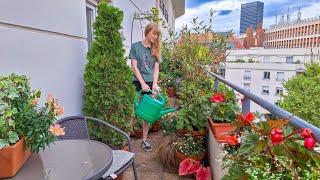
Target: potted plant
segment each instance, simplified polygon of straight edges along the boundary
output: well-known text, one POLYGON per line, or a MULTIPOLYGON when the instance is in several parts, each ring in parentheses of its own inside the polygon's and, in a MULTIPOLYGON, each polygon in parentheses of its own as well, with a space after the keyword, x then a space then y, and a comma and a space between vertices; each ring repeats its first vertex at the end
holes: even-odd
POLYGON ((307 128, 299 129, 294 129, 288 125, 288 120, 279 119, 277 120, 273 120, 263 121, 255 124, 251 124, 240 122, 236 125, 238 129, 242 129, 242 133, 237 135, 240 138, 232 138, 230 135, 230 143, 234 145, 239 144, 240 147, 231 153, 227 153, 224 159, 225 159, 226 167, 229 167, 227 174, 225 175, 223 179, 241 179, 245 178, 250 179, 316 179, 320 178, 320 155, 312 149, 316 146, 316 142, 313 136, 312 130, 307 128))
POLYGON ((133 133, 135 138, 137 139, 141 139, 143 136, 143 129, 142 131, 143 125, 143 120, 142 120, 138 118, 137 118, 134 123, 133 128, 133 132, 135 133, 133 133))
POLYGON ((203 144, 204 144, 204 139, 202 138, 196 138, 191 134, 187 134, 183 137, 179 137, 173 144, 173 146, 176 151, 176 155, 179 160, 179 162, 183 161, 183 160, 188 158, 193 159, 197 161, 202 161, 206 154, 206 151, 203 144))
MULTIPOLYGON (((209 96, 207 102, 205 103, 204 104, 203 108, 205 109, 205 113, 208 119, 209 119, 209 123, 213 131, 215 137, 218 142, 226 142, 226 138, 230 133, 236 129, 236 125, 231 124, 236 121, 238 113, 239 113, 240 109, 237 104, 236 97, 233 91, 224 86, 220 86, 218 92, 216 92, 211 96, 209 96)), ((253 117, 249 116, 251 117, 249 118, 255 118, 253 117)), ((252 115, 251 112, 250 115, 252 115)))
POLYGON ((200 162, 193 159, 191 159, 187 158, 180 162, 179 167, 179 175, 182 176, 190 175, 195 176, 195 179, 198 180, 211 180, 211 171, 210 167, 204 167, 200 162))
POLYGON ((29 80, 24 76, 12 75, 6 76, 0 76, 0 132, 0 178, 10 177, 14 176, 33 152, 37 152, 41 149, 43 149, 48 145, 55 140, 56 136, 64 135, 64 132, 59 125, 54 125, 57 116, 63 114, 63 109, 52 96, 48 96, 47 100, 44 107, 38 107, 37 104, 41 94, 41 91, 32 91, 30 87, 29 80))
MULTIPOLYGON (((123 40, 120 33, 121 25, 123 18, 123 12, 117 8, 104 1, 98 4, 98 15, 96 18, 94 25, 94 33, 95 39, 87 55, 88 62, 86 65, 84 75, 85 86, 84 93, 84 101, 83 110, 85 115, 99 118, 119 128, 124 131, 129 132, 131 119, 134 115, 134 100, 136 93, 132 83, 132 72, 129 66, 125 63, 126 61, 124 55, 123 40)), ((113 149, 121 149, 127 145, 126 140, 124 136, 114 131, 100 126, 96 126, 91 123, 88 123, 90 136, 94 139, 110 145, 113 149)))

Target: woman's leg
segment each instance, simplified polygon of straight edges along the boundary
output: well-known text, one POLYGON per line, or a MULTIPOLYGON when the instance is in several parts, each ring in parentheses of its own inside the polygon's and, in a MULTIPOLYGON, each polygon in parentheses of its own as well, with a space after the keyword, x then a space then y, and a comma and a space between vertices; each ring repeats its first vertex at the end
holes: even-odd
POLYGON ((145 120, 143 123, 143 139, 141 140, 146 141, 147 139, 147 138, 149 130, 149 125, 145 120))

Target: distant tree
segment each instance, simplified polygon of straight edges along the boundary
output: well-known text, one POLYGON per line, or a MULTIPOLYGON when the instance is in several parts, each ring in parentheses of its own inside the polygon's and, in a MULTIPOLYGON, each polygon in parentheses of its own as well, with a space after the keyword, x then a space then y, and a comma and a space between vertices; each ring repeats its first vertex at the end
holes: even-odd
POLYGON ((318 127, 320 127, 320 65, 315 63, 306 66, 306 71, 302 74, 295 77, 286 82, 284 86, 288 93, 282 95, 282 99, 279 103, 280 106, 288 111, 318 127))

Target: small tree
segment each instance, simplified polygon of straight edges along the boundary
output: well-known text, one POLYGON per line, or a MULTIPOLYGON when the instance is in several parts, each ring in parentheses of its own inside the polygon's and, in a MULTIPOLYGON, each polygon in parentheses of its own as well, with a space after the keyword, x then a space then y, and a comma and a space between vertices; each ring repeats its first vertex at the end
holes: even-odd
MULTIPOLYGON (((94 24, 94 30, 95 40, 87 55, 88 62, 85 69, 84 79, 85 81, 84 112, 86 115, 96 117, 104 120, 127 132, 133 115, 133 104, 135 95, 135 91, 132 82, 132 73, 130 68, 126 63, 124 56, 124 52, 121 35, 119 31, 121 27, 121 23, 123 19, 123 12, 117 8, 112 6, 105 2, 101 2, 98 6, 98 15, 94 24)), ((124 145, 124 137, 112 131, 106 131, 100 127, 94 127, 95 129, 91 132, 95 139, 105 142, 114 147, 120 147, 124 145)))
POLYGON ((284 86, 287 91, 287 94, 282 95, 282 99, 279 104, 283 108, 291 112, 295 115, 308 121, 314 125, 320 127, 320 97, 319 99, 320 91, 320 65, 315 63, 306 66, 307 68, 304 74, 299 75, 290 80, 286 82, 284 86))

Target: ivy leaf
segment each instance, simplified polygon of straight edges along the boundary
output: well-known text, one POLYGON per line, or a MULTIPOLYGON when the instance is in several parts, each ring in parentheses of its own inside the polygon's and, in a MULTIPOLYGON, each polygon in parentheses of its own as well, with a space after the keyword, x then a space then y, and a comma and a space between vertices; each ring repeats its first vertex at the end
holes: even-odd
POLYGON ((6 146, 9 146, 9 141, 5 139, 0 139, 0 149, 1 149, 6 146))
POLYGON ((9 142, 13 144, 14 143, 18 141, 19 139, 19 137, 17 133, 12 131, 9 131, 9 142))

